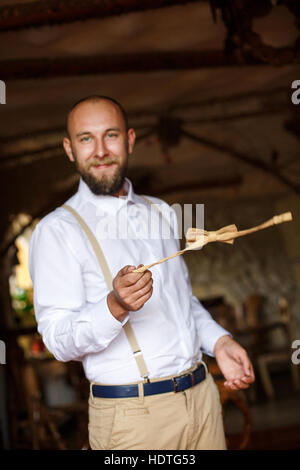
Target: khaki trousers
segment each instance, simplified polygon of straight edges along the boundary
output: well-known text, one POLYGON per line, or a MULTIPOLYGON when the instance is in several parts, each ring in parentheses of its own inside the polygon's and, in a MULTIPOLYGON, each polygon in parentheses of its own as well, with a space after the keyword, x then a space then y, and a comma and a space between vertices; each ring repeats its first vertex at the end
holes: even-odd
MULTIPOLYGON (((204 381, 182 392, 175 392, 146 396, 142 396, 142 387, 139 386, 140 396, 132 398, 121 398, 115 399, 94 397, 90 393, 89 404, 89 440, 92 450, 210 450, 226 450, 226 444, 223 423, 222 410, 218 388, 209 372, 204 381)), ((198 366, 194 366, 190 371, 198 366)))

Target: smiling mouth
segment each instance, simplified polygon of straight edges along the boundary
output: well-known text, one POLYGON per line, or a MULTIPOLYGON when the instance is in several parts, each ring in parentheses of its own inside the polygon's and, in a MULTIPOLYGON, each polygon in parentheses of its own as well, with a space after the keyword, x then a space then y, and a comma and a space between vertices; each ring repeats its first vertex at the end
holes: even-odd
POLYGON ((107 164, 102 164, 96 165, 92 165, 93 168, 100 169, 104 169, 109 167, 115 164, 113 163, 109 163, 107 164))

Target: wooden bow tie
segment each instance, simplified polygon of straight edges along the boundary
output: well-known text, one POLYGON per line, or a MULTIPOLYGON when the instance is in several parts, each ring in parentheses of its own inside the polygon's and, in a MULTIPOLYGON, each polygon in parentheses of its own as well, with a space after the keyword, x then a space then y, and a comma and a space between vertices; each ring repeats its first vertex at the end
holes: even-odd
POLYGON ((170 256, 162 259, 156 262, 146 266, 143 266, 132 271, 133 272, 142 272, 156 265, 182 254, 187 251, 192 250, 199 249, 207 244, 211 242, 220 242, 232 244, 234 243, 234 239, 266 228, 275 225, 292 220, 292 212, 287 212, 273 217, 264 223, 249 229, 238 231, 237 227, 234 224, 226 226, 216 231, 207 231, 202 229, 192 228, 188 228, 186 235, 186 248, 177 252, 170 256))

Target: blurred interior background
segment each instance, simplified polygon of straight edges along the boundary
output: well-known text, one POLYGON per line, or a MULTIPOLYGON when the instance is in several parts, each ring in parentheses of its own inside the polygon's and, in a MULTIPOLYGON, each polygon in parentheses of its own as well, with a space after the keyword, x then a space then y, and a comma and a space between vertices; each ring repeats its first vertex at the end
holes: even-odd
POLYGON ((128 173, 136 192, 160 197, 171 204, 204 204, 205 229, 212 231, 234 222, 240 230, 257 225, 277 214, 291 210, 294 221, 237 240, 233 246, 214 243, 199 251, 185 254, 194 292, 217 321, 224 325, 247 350, 255 366, 256 382, 247 392, 226 393, 220 371, 212 358, 205 357, 219 387, 229 449, 300 449, 300 400, 299 365, 292 363, 293 342, 300 338, 300 159, 299 155, 300 107, 292 98, 294 81, 300 80, 300 4, 292 0, 129 1, 55 0, 44 1, 20 0, 2 0, 0 10, 0 79, 6 83, 6 104, 0 106, 0 177, 1 201, 0 292, 1 296, 0 339, 4 342, 6 355, 0 366, 0 447, 14 449, 87 449, 87 401, 89 387, 79 363, 59 363, 46 349, 37 331, 32 303, 33 292, 27 264, 28 245, 33 228, 39 219, 61 204, 77 190, 78 176, 62 148, 67 110, 79 99, 92 94, 109 95, 119 100, 128 112, 130 126, 136 129, 138 140, 130 161, 128 173))

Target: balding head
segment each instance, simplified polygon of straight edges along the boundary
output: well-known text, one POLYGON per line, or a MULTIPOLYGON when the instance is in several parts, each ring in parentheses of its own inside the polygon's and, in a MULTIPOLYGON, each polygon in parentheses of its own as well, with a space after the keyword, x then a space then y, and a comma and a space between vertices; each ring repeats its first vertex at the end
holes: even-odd
POLYGON ((92 95, 79 100, 71 107, 71 108, 68 112, 67 116, 66 131, 68 137, 71 138, 70 125, 72 122, 72 117, 74 116, 75 112, 79 110, 81 106, 88 103, 95 104, 103 102, 106 102, 114 107, 118 110, 122 117, 124 124, 126 133, 128 130, 128 118, 126 113, 123 107, 118 101, 113 98, 103 95, 92 95))

